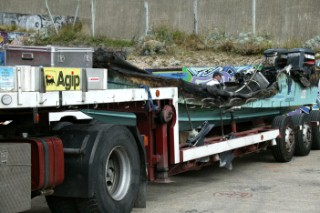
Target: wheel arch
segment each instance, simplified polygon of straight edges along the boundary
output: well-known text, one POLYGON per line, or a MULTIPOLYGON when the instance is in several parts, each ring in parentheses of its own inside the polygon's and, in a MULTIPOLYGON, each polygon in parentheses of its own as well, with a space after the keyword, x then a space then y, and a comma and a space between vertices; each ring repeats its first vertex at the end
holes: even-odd
MULTIPOLYGON (((54 196, 72 197, 91 198, 94 194, 94 181, 90 178, 93 174, 92 166, 93 160, 100 145, 104 141, 100 138, 111 128, 120 125, 102 124, 96 124, 92 125, 88 124, 82 124, 76 125, 67 126, 59 131, 58 135, 60 135, 65 147, 75 149, 80 149, 79 154, 65 154, 65 179, 64 183, 56 188, 54 196), (85 143, 85 148, 81 154, 81 147, 82 149, 85 143), (75 137, 74 142, 69 139, 75 137)), ((143 140, 137 128, 132 126, 123 126, 129 130, 133 137, 139 153, 140 163, 140 185, 139 192, 135 204, 136 207, 145 207, 146 203, 146 186, 147 182, 146 165, 146 157, 143 140)))
MULTIPOLYGON (((137 196, 134 207, 143 208, 147 207, 146 206, 146 196, 147 180, 146 153, 144 147, 144 142, 143 138, 140 134, 138 128, 134 126, 123 126, 125 127, 130 131, 135 140, 135 143, 138 149, 140 161, 140 184, 138 196, 137 196)), ((92 161, 91 160, 93 160, 95 156, 96 150, 99 146, 99 143, 101 143, 101 140, 96 140, 94 146, 93 150, 91 152, 90 161, 89 164, 91 165, 92 161)), ((94 183, 93 181, 89 179, 88 185, 89 191, 90 192, 89 197, 93 196, 93 191, 94 183)), ((108 129, 115 126, 120 126, 118 125, 108 125, 108 129)), ((93 171, 89 172, 89 177, 93 177, 92 176, 93 171)), ((89 168, 93 168, 90 165, 89 168)))

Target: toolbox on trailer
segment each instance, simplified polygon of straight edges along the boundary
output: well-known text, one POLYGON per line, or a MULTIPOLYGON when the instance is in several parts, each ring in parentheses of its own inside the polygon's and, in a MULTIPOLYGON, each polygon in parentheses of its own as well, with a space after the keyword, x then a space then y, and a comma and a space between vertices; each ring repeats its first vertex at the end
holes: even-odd
POLYGON ((22 143, 26 143, 31 144, 31 187, 32 191, 42 189, 48 189, 53 188, 58 185, 62 183, 64 179, 64 159, 63 146, 62 142, 59 138, 55 137, 41 137, 37 138, 11 139, 6 139, 6 142, 22 143))
POLYGON ((8 45, 10 46, 5 46, 6 54, 6 66, 26 65, 37 66, 65 67, 77 67, 88 68, 92 67, 92 55, 94 51, 93 48, 79 48, 69 47, 47 46, 12 46, 8 45))
POLYGON ((41 76, 40 78, 41 72, 40 67, 23 66, 9 67, 2 66, 1 68, 0 66, 0 91, 3 92, 11 92, 20 90, 23 92, 30 92, 39 91, 41 82, 41 76))
POLYGON ((21 90, 21 92, 38 92, 42 89, 39 88, 46 86, 46 91, 58 90, 62 90, 70 84, 68 90, 80 90, 83 83, 85 90, 102 90, 107 89, 107 79, 108 77, 106 69, 92 68, 88 68, 82 69, 78 68, 58 67, 46 67, 24 66, 16 66, 12 67, 6 66, 2 66, 0 69, 0 92, 12 92, 16 91, 21 90), (57 85, 58 81, 61 84, 57 85))
POLYGON ((88 90, 102 90, 107 89, 107 70, 105 69, 90 68, 86 68, 86 84, 88 90))
POLYGON ((15 68, 16 73, 15 88, 15 92, 16 90, 17 92, 20 87, 22 91, 27 92, 39 91, 41 82, 41 76, 40 78, 41 72, 40 67, 22 66, 18 66, 16 67, 15 68), (18 78, 19 80, 21 82, 18 82, 18 78))
POLYGON ((5 142, 0 144, 0 177, 1 181, 0 188, 0 212, 20 212, 31 208, 31 197, 30 193, 31 183, 31 155, 30 144, 22 143, 9 143, 5 142))

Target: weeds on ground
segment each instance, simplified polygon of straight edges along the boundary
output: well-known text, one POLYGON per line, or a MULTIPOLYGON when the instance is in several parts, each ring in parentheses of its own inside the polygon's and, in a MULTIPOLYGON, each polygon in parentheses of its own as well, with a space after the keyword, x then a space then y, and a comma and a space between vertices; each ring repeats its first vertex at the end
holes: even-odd
POLYGON ((72 25, 68 25, 64 26, 60 29, 59 29, 58 33, 50 32, 48 36, 44 37, 39 34, 36 34, 34 39, 29 41, 28 45, 48 45, 75 46, 99 46, 112 48, 116 48, 129 47, 134 46, 135 42, 126 40, 112 39, 105 36, 100 36, 94 37, 86 35, 80 31, 83 29, 81 23, 79 23, 74 26, 72 25))
POLYGON ((292 38, 294 39, 289 39, 282 44, 282 48, 284 48, 288 49, 300 47, 304 46, 301 40, 299 39, 292 38))
POLYGON ((179 45, 183 44, 188 36, 186 33, 173 29, 170 28, 166 26, 161 26, 154 28, 150 33, 151 36, 153 36, 158 40, 164 42, 169 45, 175 44, 179 45))
POLYGON ((173 50, 177 52, 177 48, 182 49, 186 51, 197 51, 208 50, 217 51, 240 54, 243 55, 255 55, 260 54, 264 51, 272 46, 272 42, 265 36, 256 36, 249 33, 242 33, 236 37, 228 36, 225 32, 215 29, 209 32, 205 35, 188 34, 169 28, 165 26, 160 27, 156 28, 150 33, 151 38, 160 42, 165 42, 168 52, 172 54, 170 47, 174 46, 173 50))
MULTIPOLYGON (((262 54, 265 50, 276 46, 267 35, 254 35, 251 33, 241 33, 237 36, 231 36, 224 32, 218 29, 215 29, 202 35, 197 35, 193 33, 189 34, 166 26, 160 26, 155 28, 146 36, 137 40, 129 40, 113 39, 103 36, 92 37, 87 35, 82 32, 82 23, 77 23, 74 25, 66 25, 59 29, 58 34, 52 29, 48 29, 48 36, 45 37, 36 32, 32 32, 31 38, 25 41, 24 45, 48 45, 73 46, 86 46, 114 48, 134 47, 136 51, 134 52, 141 54, 149 53, 158 54, 182 54, 189 51, 200 51, 204 50, 209 51, 217 51, 243 55, 255 55, 262 54), (151 46, 155 46, 155 50, 146 50, 142 48, 151 46)), ((291 48, 303 46, 301 40, 295 39, 290 39, 282 44, 281 47, 289 49, 291 48)), ((16 26, 0 26, 0 30, 7 31, 14 31, 25 32, 26 30, 21 29, 16 26)))

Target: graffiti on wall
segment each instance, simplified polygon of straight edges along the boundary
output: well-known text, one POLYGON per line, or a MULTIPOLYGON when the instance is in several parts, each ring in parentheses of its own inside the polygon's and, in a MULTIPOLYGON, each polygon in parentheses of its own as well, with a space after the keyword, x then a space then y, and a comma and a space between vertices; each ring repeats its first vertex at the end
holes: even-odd
POLYGON ((7 13, 0 13, 0 24, 3 25, 15 25, 19 27, 23 28, 27 30, 37 30, 39 31, 54 27, 60 28, 65 25, 68 24, 72 24, 74 21, 74 17, 66 16, 53 16, 53 20, 52 21, 48 15, 29 15, 25 14, 7 13))
MULTIPOLYGON (((49 16, 45 15, 29 15, 25 14, 7 13, 0 13, 0 25, 5 26, 16 26, 20 28, 26 29, 28 31, 35 31, 42 36, 48 36, 48 30, 56 28, 59 29, 65 25, 74 23, 74 17, 66 16, 54 16, 52 21, 49 16)), ((23 40, 30 36, 30 33, 20 32, 6 32, 0 31, 0 49, 4 44, 18 45, 23 45, 23 40)))

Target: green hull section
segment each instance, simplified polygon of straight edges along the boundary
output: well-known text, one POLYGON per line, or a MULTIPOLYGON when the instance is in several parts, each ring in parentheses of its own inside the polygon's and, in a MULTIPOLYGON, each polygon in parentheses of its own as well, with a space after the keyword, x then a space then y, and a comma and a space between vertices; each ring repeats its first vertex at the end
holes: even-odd
MULTIPOLYGON (((266 119, 270 118, 271 119, 275 116, 288 113, 302 106, 308 105, 309 106, 315 105, 318 98, 318 87, 314 86, 308 87, 303 87, 300 83, 293 81, 284 71, 278 75, 277 81, 278 85, 278 90, 276 94, 271 96, 271 97, 259 99, 259 97, 246 99, 245 103, 238 102, 242 104, 230 104, 233 107, 217 107, 215 102, 211 108, 207 103, 201 106, 201 100, 196 100, 197 105, 193 105, 191 101, 186 104, 183 98, 179 97, 179 129, 182 131, 186 131, 201 125, 205 121, 207 121, 218 126, 230 123, 232 117, 239 123, 261 118, 266 119)), ((90 116, 100 121, 107 123, 117 124, 136 125, 136 119, 134 114, 91 110, 85 110, 84 112, 90 116)), ((131 87, 138 87, 132 85, 128 86, 125 82, 122 84, 115 84, 109 83, 108 85, 109 89, 119 89, 131 87)), ((229 100, 237 103, 237 98, 229 100)))

